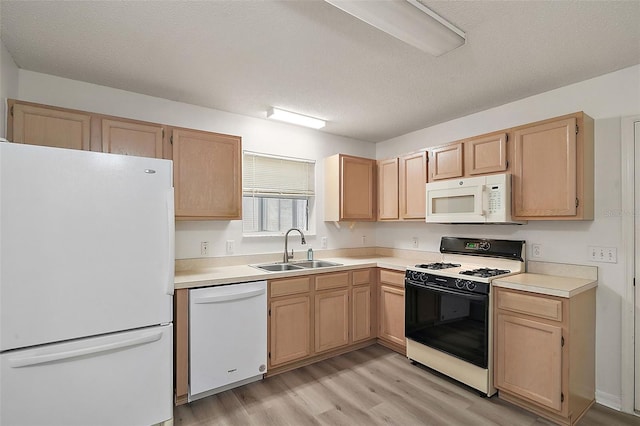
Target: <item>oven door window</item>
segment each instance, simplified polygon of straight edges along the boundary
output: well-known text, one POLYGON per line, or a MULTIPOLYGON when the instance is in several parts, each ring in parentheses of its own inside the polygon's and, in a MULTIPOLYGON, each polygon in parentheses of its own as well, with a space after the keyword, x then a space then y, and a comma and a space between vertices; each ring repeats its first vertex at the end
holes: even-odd
POLYGON ((406 337, 417 342, 446 353, 483 368, 487 368, 488 350, 488 295, 481 295, 469 293, 447 291, 447 293, 407 283, 406 287, 405 331, 406 337))

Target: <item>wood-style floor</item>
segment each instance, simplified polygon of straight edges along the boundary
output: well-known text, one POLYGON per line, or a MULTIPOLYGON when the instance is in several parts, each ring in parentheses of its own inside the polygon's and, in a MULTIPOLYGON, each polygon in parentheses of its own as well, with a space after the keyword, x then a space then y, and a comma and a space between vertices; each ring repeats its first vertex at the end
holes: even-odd
MULTIPOLYGON (((408 359, 379 345, 369 347, 228 391, 174 408, 174 424, 178 426, 209 425, 290 425, 294 426, 315 425, 448 425, 502 425, 506 426, 551 425, 548 421, 499 399, 498 397, 484 398, 474 391, 425 368, 412 365, 408 359)), ((579 423, 580 426, 640 425, 640 418, 618 412, 596 404, 579 423)))

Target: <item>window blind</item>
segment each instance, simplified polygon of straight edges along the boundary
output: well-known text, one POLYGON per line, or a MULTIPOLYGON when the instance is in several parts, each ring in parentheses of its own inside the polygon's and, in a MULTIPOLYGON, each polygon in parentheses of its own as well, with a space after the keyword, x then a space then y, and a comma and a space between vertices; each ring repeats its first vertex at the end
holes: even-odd
POLYGON ((279 197, 283 198, 292 197, 304 197, 315 196, 315 161, 311 160, 288 158, 255 153, 244 151, 243 156, 243 196, 279 197))

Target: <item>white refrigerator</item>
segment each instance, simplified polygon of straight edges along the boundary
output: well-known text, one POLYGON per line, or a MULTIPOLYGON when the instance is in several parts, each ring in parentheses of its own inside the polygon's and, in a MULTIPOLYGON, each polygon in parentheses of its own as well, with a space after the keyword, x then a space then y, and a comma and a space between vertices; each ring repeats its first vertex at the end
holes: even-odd
POLYGON ((172 303, 174 272, 174 217, 171 161, 0 142, 0 426, 38 425, 149 425, 171 420, 173 411, 173 348, 172 303))

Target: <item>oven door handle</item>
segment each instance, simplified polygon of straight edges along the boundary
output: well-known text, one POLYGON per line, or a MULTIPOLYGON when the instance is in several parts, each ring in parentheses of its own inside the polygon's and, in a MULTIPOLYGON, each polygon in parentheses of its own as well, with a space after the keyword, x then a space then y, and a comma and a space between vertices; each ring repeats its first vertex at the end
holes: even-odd
POLYGON ((411 281, 407 281, 406 284, 410 285, 416 288, 423 288, 434 291, 439 293, 458 296, 471 300, 481 301, 485 301, 488 297, 488 295, 481 295, 459 291, 427 283, 416 283, 411 281))

